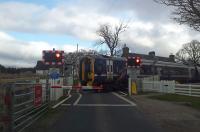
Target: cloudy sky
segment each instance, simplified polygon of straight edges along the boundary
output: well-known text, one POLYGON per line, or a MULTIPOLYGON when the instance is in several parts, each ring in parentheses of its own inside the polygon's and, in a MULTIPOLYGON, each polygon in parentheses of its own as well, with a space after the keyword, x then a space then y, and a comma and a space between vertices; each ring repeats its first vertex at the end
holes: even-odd
POLYGON ((182 44, 189 42, 194 39, 198 39, 200 36, 198 32, 193 31, 186 26, 177 24, 170 19, 170 13, 172 9, 163 6, 153 2, 153 0, 0 0, 0 64, 8 66, 26 67, 35 66, 37 60, 41 59, 42 50, 47 50, 55 48, 57 49, 61 49, 67 52, 74 51, 78 42, 80 48, 91 49, 97 49, 94 46, 95 42, 99 39, 96 32, 100 24, 108 23, 111 25, 116 25, 122 22, 128 23, 128 29, 121 36, 121 44, 126 43, 132 52, 143 53, 147 53, 150 51, 155 51, 156 55, 167 56, 172 53, 175 54, 182 44))

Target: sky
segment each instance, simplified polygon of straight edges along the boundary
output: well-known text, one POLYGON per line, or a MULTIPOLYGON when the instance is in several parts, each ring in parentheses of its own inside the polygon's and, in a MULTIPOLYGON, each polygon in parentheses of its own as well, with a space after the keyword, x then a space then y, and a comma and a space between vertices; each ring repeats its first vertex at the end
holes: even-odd
POLYGON ((79 49, 83 49, 90 50, 88 49, 99 50, 99 48, 94 45, 100 39, 96 33, 100 25, 105 24, 105 23, 110 25, 115 26, 122 22, 128 25, 128 29, 120 35, 120 43, 122 47, 125 43, 130 48, 131 52, 141 53, 146 54, 150 51, 155 51, 157 56, 169 56, 170 54, 174 54, 180 49, 182 45, 193 40, 198 40, 200 36, 199 32, 194 31, 185 25, 179 25, 171 19, 171 13, 173 9, 156 3, 152 0, 0 0, 0 64, 7 66, 22 67, 31 67, 35 66, 37 61, 42 59, 42 50, 50 50, 54 48, 58 50, 63 50, 66 52, 72 52, 76 50, 76 45, 79 44, 79 49))

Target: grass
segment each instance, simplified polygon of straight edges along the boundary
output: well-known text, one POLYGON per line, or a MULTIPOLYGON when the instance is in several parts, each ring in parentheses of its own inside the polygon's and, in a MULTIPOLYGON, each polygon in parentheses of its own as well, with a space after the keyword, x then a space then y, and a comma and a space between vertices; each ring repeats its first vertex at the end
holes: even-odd
POLYGON ((166 94, 162 95, 159 95, 151 96, 148 98, 155 99, 156 99, 164 101, 176 102, 182 104, 192 107, 196 109, 200 110, 200 97, 194 97, 181 95, 173 94, 166 94))
POLYGON ((148 91, 150 92, 138 92, 137 95, 145 95, 156 94, 156 92, 152 92, 148 91))

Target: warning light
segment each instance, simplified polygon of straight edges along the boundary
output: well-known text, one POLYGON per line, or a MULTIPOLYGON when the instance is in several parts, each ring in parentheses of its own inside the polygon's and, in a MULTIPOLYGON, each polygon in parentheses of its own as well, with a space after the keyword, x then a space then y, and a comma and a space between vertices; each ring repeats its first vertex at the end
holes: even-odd
POLYGON ((141 58, 139 57, 129 57, 127 58, 127 62, 126 62, 128 67, 132 67, 137 66, 135 67, 140 66, 141 62, 141 58))
POLYGON ((45 64, 46 65, 63 65, 64 63, 64 51, 60 50, 44 50, 43 53, 43 61, 45 64))
POLYGON ((56 53, 56 58, 60 58, 61 57, 60 53, 56 53))
POLYGON ((141 62, 141 58, 139 57, 135 57, 135 66, 140 66, 141 62))

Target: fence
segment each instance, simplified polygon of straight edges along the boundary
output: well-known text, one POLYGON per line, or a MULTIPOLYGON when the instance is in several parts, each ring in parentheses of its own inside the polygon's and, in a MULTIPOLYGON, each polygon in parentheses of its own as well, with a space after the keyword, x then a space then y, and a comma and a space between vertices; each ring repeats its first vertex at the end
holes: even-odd
POLYGON ((49 99, 50 95, 49 88, 49 84, 47 83, 44 84, 40 83, 38 84, 34 82, 36 81, 20 81, 22 82, 7 83, 1 84, 0 87, 0 131, 3 132, 14 132, 23 131, 26 127, 30 126, 30 125, 44 114, 48 109, 49 99))
POLYGON ((176 84, 175 87, 175 93, 178 94, 192 96, 200 97, 200 85, 195 85, 187 84, 189 85, 181 84, 176 84))
POLYGON ((143 91, 151 91, 165 93, 174 93, 175 82, 173 81, 143 81, 142 87, 143 85, 143 91))
POLYGON ((183 95, 193 96, 200 97, 200 85, 183 84, 176 84, 175 81, 143 81, 142 84, 142 90, 145 91, 150 91, 164 93, 173 93, 183 95))

